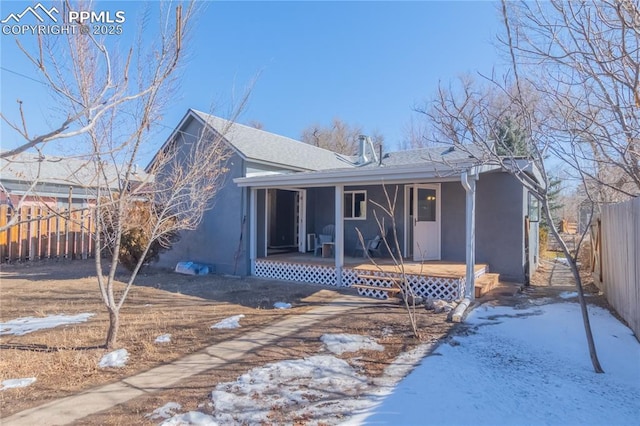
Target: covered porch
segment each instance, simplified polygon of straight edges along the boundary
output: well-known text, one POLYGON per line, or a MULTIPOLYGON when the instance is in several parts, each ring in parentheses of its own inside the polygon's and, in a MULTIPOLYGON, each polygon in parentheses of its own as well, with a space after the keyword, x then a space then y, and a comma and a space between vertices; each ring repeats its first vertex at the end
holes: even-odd
POLYGON ((240 178, 234 181, 240 186, 249 188, 249 259, 253 276, 345 287, 359 287, 361 293, 369 296, 387 298, 392 292, 387 290, 403 280, 418 296, 451 300, 475 296, 475 280, 488 272, 488 264, 475 264, 475 186, 481 170, 476 166, 468 164, 461 168, 439 165, 431 169, 424 167, 376 167, 325 172, 310 172, 240 178), (375 264, 366 257, 353 257, 361 234, 363 239, 388 237, 393 234, 383 253, 376 253, 375 264), (328 258, 322 257, 312 242, 316 235, 331 232, 331 252, 328 258), (456 229, 448 235, 446 248, 457 261, 443 255, 442 225, 445 216, 450 226, 456 229), (382 226, 378 220, 390 195, 394 203, 393 212, 382 226), (446 207, 455 213, 454 221, 441 210, 444 185, 451 194, 446 207), (400 268, 398 260, 404 259, 400 268))

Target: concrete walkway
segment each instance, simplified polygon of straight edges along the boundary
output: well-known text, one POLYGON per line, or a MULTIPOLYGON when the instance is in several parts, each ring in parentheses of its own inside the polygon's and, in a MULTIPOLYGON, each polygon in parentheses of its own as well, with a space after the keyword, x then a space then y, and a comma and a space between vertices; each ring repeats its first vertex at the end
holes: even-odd
POLYGON ((282 338, 289 336, 318 322, 377 301, 361 297, 343 295, 305 313, 292 316, 257 331, 250 332, 238 338, 213 345, 199 352, 167 364, 124 379, 118 382, 94 388, 81 393, 47 403, 15 414, 0 421, 3 426, 20 425, 61 425, 70 423, 125 402, 142 395, 166 389, 180 381, 208 370, 218 368, 240 359, 249 352, 271 344, 282 338))

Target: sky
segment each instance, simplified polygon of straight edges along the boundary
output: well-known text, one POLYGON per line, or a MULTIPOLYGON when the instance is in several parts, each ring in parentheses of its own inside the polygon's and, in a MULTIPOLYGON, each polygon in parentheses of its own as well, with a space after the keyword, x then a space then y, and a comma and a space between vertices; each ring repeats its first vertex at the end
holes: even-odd
MULTIPOLYGON (((640 345, 632 331, 604 309, 589 305, 590 319, 599 359, 606 373, 598 374, 593 372, 587 349, 576 292, 563 292, 558 299, 545 298, 532 300, 523 299, 523 307, 481 305, 472 311, 465 321, 468 332, 458 334, 434 347, 429 342, 401 355, 377 378, 368 377, 358 368, 359 350, 377 351, 385 349, 371 336, 348 334, 326 334, 321 337, 324 346, 318 353, 303 359, 293 359, 270 363, 250 370, 230 382, 220 383, 210 389, 209 401, 199 406, 199 411, 186 411, 180 401, 162 400, 157 408, 143 415, 160 425, 200 425, 251 424, 274 421, 272 407, 282 407, 275 412, 286 413, 287 419, 306 418, 311 423, 354 425, 617 425, 636 425, 640 414, 640 345)), ((129 357, 125 348, 104 355, 101 362, 105 367, 124 367, 129 357)), ((28 387, 38 379, 33 378, 9 378, 1 383, 0 391, 16 387, 28 387)), ((56 326, 64 325, 56 318, 51 318, 56 326)), ((46 328, 44 319, 39 319, 39 327, 46 328)), ((25 324, 29 319, 15 319, 25 324)), ((242 328, 242 317, 236 325, 242 328)), ((170 339, 158 344, 171 344, 170 339)))
MULTIPOLYGON (((249 103, 238 119, 244 123, 257 121, 268 131, 299 140, 304 129, 313 124, 329 125, 334 118, 340 118, 352 125, 361 127, 366 134, 376 131, 383 135, 388 149, 397 148, 405 136, 410 119, 420 117, 411 110, 434 94, 440 81, 445 84, 465 73, 489 74, 495 69, 504 69, 505 58, 496 46, 496 35, 502 30, 496 3, 483 1, 367 2, 315 2, 299 1, 279 2, 212 1, 202 2, 185 46, 188 56, 179 73, 178 85, 163 115, 160 130, 148 144, 156 150, 190 107, 222 116, 226 116, 248 87, 252 87, 249 103)), ((27 33, 16 36, 1 34, 0 94, 2 111, 12 120, 19 121, 15 100, 21 98, 32 133, 44 132, 58 112, 34 66, 29 64, 16 46, 15 39, 32 48, 35 38, 27 33)), ((122 51, 133 40, 140 23, 141 11, 158 7, 156 2, 118 2, 96 1, 92 9, 115 12, 121 10, 127 13, 122 35, 112 35, 110 41, 122 51)), ((0 19, 22 11, 33 2, 3 0, 0 6, 0 19)), ((21 139, 3 122, 0 137, 3 150, 14 147, 21 139)), ((148 24, 142 34, 143 43, 154 37, 154 25, 148 24)), ((42 1, 45 6, 55 3, 42 1)))

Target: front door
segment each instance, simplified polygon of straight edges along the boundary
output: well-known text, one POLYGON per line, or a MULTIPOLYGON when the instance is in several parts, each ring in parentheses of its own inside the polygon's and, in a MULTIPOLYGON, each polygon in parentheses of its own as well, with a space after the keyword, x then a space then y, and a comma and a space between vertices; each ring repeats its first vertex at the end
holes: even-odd
POLYGON ((414 223, 413 236, 413 257, 414 261, 432 260, 439 260, 441 257, 441 243, 440 184, 420 184, 413 187, 413 219, 414 223))

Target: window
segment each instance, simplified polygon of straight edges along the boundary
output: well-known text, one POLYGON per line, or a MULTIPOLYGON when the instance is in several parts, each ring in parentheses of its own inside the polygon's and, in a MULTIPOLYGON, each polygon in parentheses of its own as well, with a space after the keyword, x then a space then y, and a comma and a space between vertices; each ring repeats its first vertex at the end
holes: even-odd
POLYGON ((344 219, 362 220, 366 220, 366 191, 344 191, 344 219))

